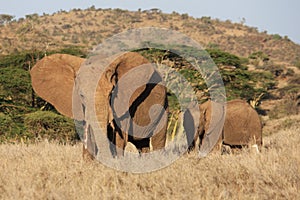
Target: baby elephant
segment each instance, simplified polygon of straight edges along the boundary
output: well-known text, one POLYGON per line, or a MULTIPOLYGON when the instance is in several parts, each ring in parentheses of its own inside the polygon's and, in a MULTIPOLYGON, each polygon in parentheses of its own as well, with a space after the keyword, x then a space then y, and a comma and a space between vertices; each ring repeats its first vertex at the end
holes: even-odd
MULTIPOLYGON (((222 145, 226 145, 230 147, 235 147, 250 146, 255 147, 257 151, 262 145, 262 125, 259 116, 255 110, 246 102, 242 100, 234 100, 227 102, 225 120, 224 124, 223 129, 221 129, 220 137, 216 145, 215 144, 214 150, 221 150, 222 145)), ((203 139, 208 132, 209 129, 214 131, 214 127, 210 127, 210 125, 212 114, 212 110, 211 101, 208 101, 200 105, 199 109, 193 108, 189 108, 184 114, 184 127, 187 135, 187 139, 189 146, 189 152, 195 148, 195 144, 198 138, 200 139, 199 145, 199 149, 203 143, 203 139), (198 125, 196 129, 190 128, 192 122, 198 125), (200 116, 194 112, 200 111, 200 116), (195 116, 197 116, 198 120, 196 122, 195 116)))

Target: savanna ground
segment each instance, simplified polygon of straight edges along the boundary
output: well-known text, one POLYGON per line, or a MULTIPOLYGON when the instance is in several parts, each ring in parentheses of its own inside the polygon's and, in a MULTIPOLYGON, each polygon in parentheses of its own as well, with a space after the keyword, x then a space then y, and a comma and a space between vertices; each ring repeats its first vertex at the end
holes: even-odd
POLYGON ((270 130, 273 126, 273 133, 265 137, 262 152, 258 154, 250 153, 245 149, 238 153, 229 155, 212 154, 203 159, 198 159, 196 152, 182 156, 171 165, 163 169, 149 173, 141 174, 134 174, 117 171, 107 167, 95 161, 87 162, 81 156, 82 146, 78 144, 73 146, 46 142, 28 145, 22 144, 0 144, 0 199, 300 199, 300 133, 300 115, 290 118, 267 122, 265 130, 270 130))

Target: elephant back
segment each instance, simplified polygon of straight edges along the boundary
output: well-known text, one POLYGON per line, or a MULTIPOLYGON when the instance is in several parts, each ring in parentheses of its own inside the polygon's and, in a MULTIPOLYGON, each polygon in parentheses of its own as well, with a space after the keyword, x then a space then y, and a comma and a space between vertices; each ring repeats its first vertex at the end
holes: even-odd
POLYGON ((224 127, 223 137, 223 141, 225 144, 236 145, 246 145, 251 143, 261 145, 262 141, 262 129, 261 122, 259 116, 255 110, 246 102, 242 100, 234 100, 227 103, 227 109, 224 127))

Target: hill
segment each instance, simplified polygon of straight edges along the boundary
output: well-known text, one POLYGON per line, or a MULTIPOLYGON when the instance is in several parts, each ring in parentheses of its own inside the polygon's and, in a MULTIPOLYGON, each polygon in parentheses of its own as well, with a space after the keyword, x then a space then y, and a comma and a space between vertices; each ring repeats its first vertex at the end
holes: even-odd
POLYGON ((36 14, 26 15, 26 18, 15 20, 10 19, 3 23, 0 32, 0 54, 9 54, 17 51, 37 49, 45 51, 51 49, 55 49, 60 48, 66 45, 75 45, 90 49, 104 39, 108 37, 126 30, 141 27, 161 27, 168 28, 179 31, 194 39, 206 48, 218 47, 222 50, 239 56, 246 57, 256 52, 262 52, 269 56, 271 60, 289 65, 294 65, 300 61, 300 46, 294 43, 287 36, 274 35, 270 35, 266 32, 260 32, 255 28, 246 26, 242 23, 233 23, 229 21, 222 21, 208 17, 196 18, 191 17, 187 14, 179 14, 175 12, 171 14, 164 14, 158 9, 131 11, 116 9, 98 9, 92 7, 86 10, 74 9, 68 12, 61 10, 51 15, 47 14, 40 16, 36 14))

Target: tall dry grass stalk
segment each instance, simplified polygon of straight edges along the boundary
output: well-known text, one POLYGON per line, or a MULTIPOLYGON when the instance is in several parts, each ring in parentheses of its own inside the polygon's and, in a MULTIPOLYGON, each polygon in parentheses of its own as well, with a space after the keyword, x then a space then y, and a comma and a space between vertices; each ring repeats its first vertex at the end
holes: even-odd
POLYGON ((46 142, 33 145, 0 145, 0 199, 300 199, 300 133, 300 128, 297 124, 289 129, 280 131, 265 138, 265 146, 260 154, 251 154, 246 149, 234 155, 226 155, 212 154, 203 159, 198 160, 196 152, 186 155, 176 161, 170 166, 158 171, 144 174, 133 174, 113 170, 97 162, 85 162, 81 156, 81 145, 65 146, 46 142))

